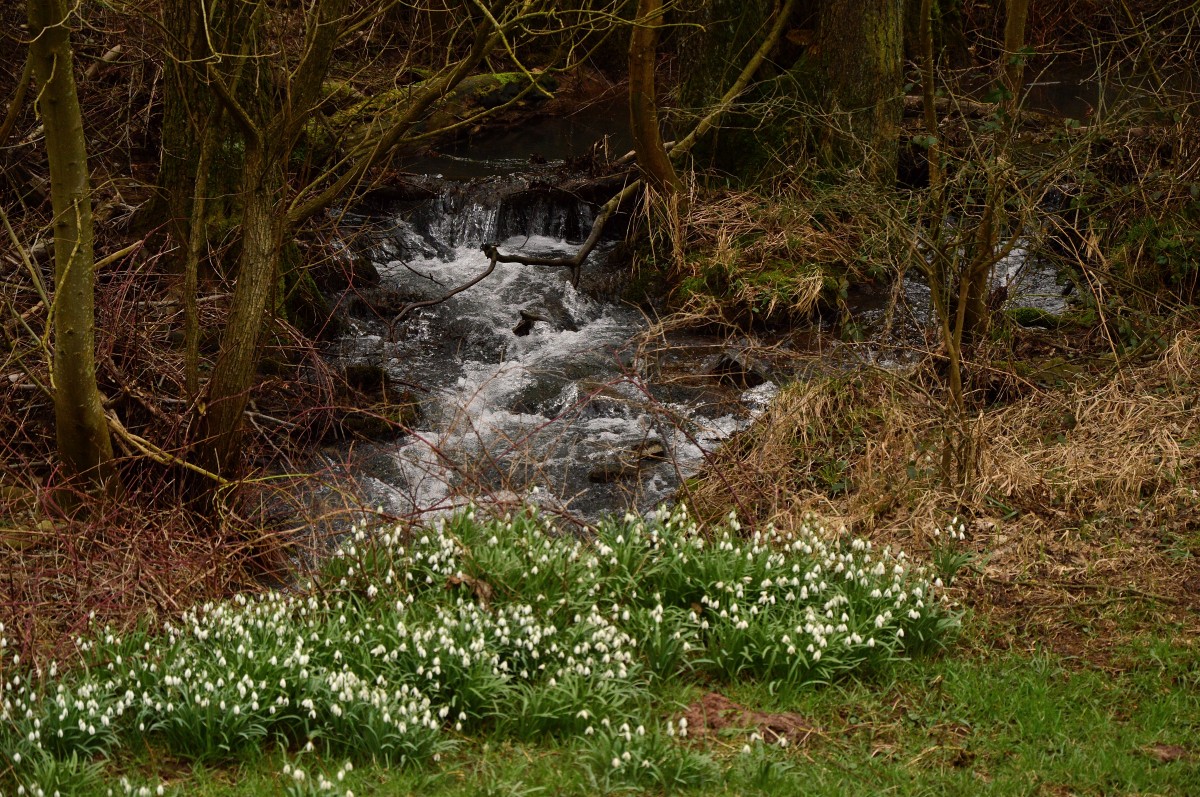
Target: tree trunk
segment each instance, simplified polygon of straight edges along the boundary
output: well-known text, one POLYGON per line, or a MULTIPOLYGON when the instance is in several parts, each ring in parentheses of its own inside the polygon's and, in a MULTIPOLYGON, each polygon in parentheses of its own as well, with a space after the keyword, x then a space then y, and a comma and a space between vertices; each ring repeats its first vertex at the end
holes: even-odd
POLYGON ((111 440, 97 384, 95 364, 93 227, 86 147, 82 116, 74 79, 66 0, 29 0, 28 9, 31 60, 39 86, 39 109, 45 129, 46 148, 49 162, 55 238, 54 342, 53 379, 57 443, 64 464, 70 473, 85 476, 97 486, 110 492, 118 490, 111 440))
POLYGON ((706 0, 689 13, 677 7, 674 13, 680 14, 685 25, 676 31, 679 72, 678 104, 686 111, 703 112, 719 99, 738 74, 747 57, 761 38, 772 16, 775 4, 772 0, 706 0))
POLYGON ((158 184, 169 232, 177 254, 169 259, 182 267, 184 250, 190 238, 189 231, 199 150, 198 119, 206 114, 211 104, 196 76, 196 68, 208 54, 203 29, 203 4, 190 0, 162 0, 162 21, 169 38, 164 66, 163 118, 158 184))
POLYGON ((201 466, 214 473, 233 477, 238 466, 241 421, 254 380, 270 296, 278 275, 283 232, 280 216, 274 209, 283 202, 284 179, 280 162, 268 158, 263 146, 247 146, 244 168, 242 234, 238 274, 229 317, 221 338, 220 350, 208 387, 208 402, 201 426, 201 466))
POLYGON ((650 187, 663 196, 677 196, 682 185, 664 148, 659 124, 655 77, 657 45, 662 18, 662 0, 639 0, 635 22, 632 30, 629 51, 629 88, 631 129, 637 162, 650 187))
MULTIPOLYGON (((777 5, 773 0, 706 0, 696 3, 674 4, 669 13, 681 24, 670 33, 675 51, 678 82, 675 97, 682 126, 691 127, 718 103, 764 37, 777 5)), ((763 133, 773 141, 782 140, 791 134, 794 121, 789 115, 768 113, 765 117, 760 109, 748 111, 733 104, 720 115, 724 124, 696 146, 691 156, 695 165, 753 181, 761 174, 772 170, 775 155, 764 143, 763 133)), ((761 98, 751 88, 738 101, 753 103, 761 98)))
POLYGON ((905 11, 904 32, 906 59, 920 63, 924 58, 924 35, 920 30, 928 21, 937 61, 943 63, 953 69, 965 68, 970 64, 971 58, 963 28, 962 0, 937 0, 925 8, 927 0, 905 0, 905 11))
MULTIPOLYGON (((155 223, 164 220, 175 247, 169 248, 168 262, 176 272, 183 270, 194 216, 193 207, 203 140, 211 125, 217 128, 211 134, 219 141, 232 141, 236 133, 217 111, 217 104, 205 76, 208 68, 213 67, 231 83, 243 59, 236 57, 253 28, 254 3, 215 2, 206 13, 203 3, 193 0, 162 0, 162 24, 165 31, 163 117, 157 207, 151 214, 155 223)), ((237 187, 237 163, 218 164, 218 159, 210 157, 207 181, 212 180, 211 191, 217 195, 233 194, 237 187)), ((208 212, 215 209, 210 202, 208 212)))
POLYGON ((239 466, 242 417, 254 383, 262 337, 268 322, 271 295, 279 277, 283 241, 295 231, 287 215, 286 168, 305 123, 319 102, 321 89, 345 18, 349 0, 318 0, 309 13, 304 53, 288 77, 285 91, 262 97, 247 109, 226 89, 218 90, 222 102, 244 130, 245 150, 240 198, 242 204, 241 253, 229 316, 207 391, 207 400, 199 426, 200 461, 206 470, 226 477, 235 476, 239 466))
POLYGON ((1025 58, 1023 51, 1025 47, 1025 34, 1030 0, 1006 0, 1006 12, 1002 77, 1013 108, 1019 106, 1023 81, 1025 58))
POLYGON ((839 165, 862 164, 866 178, 885 184, 894 182, 897 168, 899 133, 902 117, 904 0, 824 0, 820 14, 819 51, 826 85, 827 125, 826 138, 833 161, 839 165))

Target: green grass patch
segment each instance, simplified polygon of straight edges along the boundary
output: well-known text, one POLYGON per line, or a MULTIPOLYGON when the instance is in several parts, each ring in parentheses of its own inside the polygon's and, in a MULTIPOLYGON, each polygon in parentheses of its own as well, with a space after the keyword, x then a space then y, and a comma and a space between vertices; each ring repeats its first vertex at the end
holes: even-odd
POLYGON ((632 793, 765 794, 1195 794, 1200 787, 1194 739, 1200 737, 1200 657, 1193 646, 1153 637, 1122 652, 1120 668, 1101 671, 1050 654, 982 653, 912 657, 943 645, 955 623, 926 572, 900 554, 808 525, 797 532, 743 535, 735 522, 702 531, 680 511, 648 522, 632 517, 605 525, 592 541, 561 534, 535 513, 486 521, 469 512, 430 528, 361 531, 351 536, 307 589, 250 595, 198 607, 156 633, 116 634, 103 629, 79 639, 79 659, 62 671, 53 662, 31 667, 6 653, 0 743, 4 794, 62 795, 489 795, 632 793), (717 695, 741 705, 734 715, 696 713, 717 695))
MULTIPOLYGON (((607 524, 588 542, 560 533, 535 512, 484 522, 471 511, 431 528, 359 531, 329 560, 320 578, 303 590, 238 596, 231 601, 196 607, 158 632, 120 635, 105 628, 78 640, 79 660, 62 673, 53 663, 32 668, 6 659, 0 750, 14 784, 33 792, 86 793, 102 762, 151 752, 200 766, 252 761, 272 751, 311 751, 323 760, 420 770, 481 738, 531 743, 575 741, 583 747, 574 758, 599 789, 695 787, 711 781, 718 770, 708 756, 678 742, 677 729, 663 719, 663 696, 682 683, 758 682, 777 693, 833 682, 849 674, 879 671, 897 660, 936 645, 954 624, 923 571, 902 555, 808 525, 798 532, 741 535, 734 520, 721 529, 701 530, 680 510, 646 522, 634 517, 607 524)), ((306 775, 291 786, 320 783, 306 775)))
MULTIPOLYGON (((238 795, 380 795, 413 794, 440 796, 631 793, 690 793, 708 795, 1039 795, 1196 794, 1200 783, 1194 738, 1200 737, 1200 656, 1194 648, 1150 638, 1130 651, 1126 668, 1118 672, 1087 669, 1053 655, 1004 653, 929 658, 896 664, 883 673, 782 696, 764 682, 722 686, 738 702, 765 712, 786 711, 806 717, 818 731, 783 748, 755 737, 755 728, 730 729, 704 738, 632 735, 635 742, 622 745, 623 735, 557 737, 520 742, 495 732, 468 735, 430 767, 398 769, 371 764, 352 765, 323 753, 275 749, 251 760, 173 771, 144 755, 109 765, 125 769, 131 791, 165 785, 164 792, 215 797, 238 795), (613 768, 612 758, 648 751, 656 767, 613 768)), ((661 726, 675 723, 684 706, 701 696, 705 687, 682 683, 661 689, 652 711, 661 726)), ((100 773, 81 794, 103 794, 120 779, 100 773)))

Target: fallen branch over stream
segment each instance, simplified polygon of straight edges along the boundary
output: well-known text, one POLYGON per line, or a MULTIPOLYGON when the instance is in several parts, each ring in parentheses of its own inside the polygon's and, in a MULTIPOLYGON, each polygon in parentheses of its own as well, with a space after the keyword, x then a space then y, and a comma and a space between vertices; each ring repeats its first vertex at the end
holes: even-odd
POLYGON ((642 180, 638 179, 629 184, 620 192, 603 205, 595 218, 588 237, 573 256, 556 258, 500 253, 495 244, 484 244, 484 250, 495 262, 518 263, 526 265, 570 268, 572 284, 577 285, 583 263, 596 246, 608 221, 623 202, 633 196, 642 185, 642 180))

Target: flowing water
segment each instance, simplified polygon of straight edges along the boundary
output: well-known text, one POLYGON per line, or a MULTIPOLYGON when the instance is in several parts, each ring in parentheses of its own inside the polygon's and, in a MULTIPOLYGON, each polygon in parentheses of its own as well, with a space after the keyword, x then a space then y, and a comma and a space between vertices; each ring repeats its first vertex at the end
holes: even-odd
MULTIPOLYGON (((902 284, 892 313, 890 291, 866 297, 855 306, 856 322, 874 339, 867 345, 847 344, 817 329, 774 342, 806 357, 746 374, 737 343, 698 336, 646 341, 647 319, 634 308, 585 293, 571 284, 567 269, 498 263, 494 272, 473 287, 436 304, 416 310, 392 327, 383 319, 357 318, 354 332, 333 346, 334 359, 383 366, 395 384, 405 385, 420 400, 420 418, 409 434, 393 442, 373 442, 333 452, 347 466, 371 505, 400 516, 445 511, 468 500, 535 501, 587 522, 609 512, 643 511, 668 498, 717 446, 763 411, 780 383, 815 367, 858 367, 864 361, 896 365, 910 359, 929 322, 929 290, 913 278, 902 284)), ((439 298, 483 273, 490 264, 480 245, 496 242, 506 252, 559 256, 573 254, 590 229, 595 207, 549 186, 557 180, 556 165, 532 166, 591 140, 595 125, 573 119, 570 135, 545 134, 506 139, 495 151, 478 147, 409 165, 426 174, 427 197, 384 205, 359 220, 384 288, 408 302, 439 298)), ((1063 302, 1054 272, 1017 250, 998 266, 994 279, 1008 287, 1010 300, 1059 312, 1063 302)), ((585 278, 604 272, 611 242, 600 245, 584 266, 585 278)))
MULTIPOLYGON (((532 499, 588 521, 605 512, 647 509, 670 496, 685 476, 699 467, 706 453, 751 420, 774 388, 770 383, 745 391, 693 372, 720 355, 720 341, 695 341, 688 363, 671 362, 638 343, 648 320, 633 307, 588 296, 571 284, 567 269, 498 263, 493 273, 473 287, 432 306, 418 309, 390 330, 381 321, 356 321, 357 330, 334 347, 333 355, 343 361, 381 363, 394 383, 406 385, 421 402, 420 420, 410 434, 392 443, 375 442, 342 453, 371 503, 401 516, 444 510, 465 501, 532 499)), ((480 245, 497 241, 503 251, 548 256, 572 255, 591 227, 594 207, 560 192, 539 189, 544 174, 526 169, 524 174, 493 175, 464 180, 437 179, 434 198, 395 204, 364 220, 383 285, 412 302, 441 297, 487 270, 489 262, 480 245)), ((603 272, 611 243, 602 243, 585 264, 584 272, 603 272)))

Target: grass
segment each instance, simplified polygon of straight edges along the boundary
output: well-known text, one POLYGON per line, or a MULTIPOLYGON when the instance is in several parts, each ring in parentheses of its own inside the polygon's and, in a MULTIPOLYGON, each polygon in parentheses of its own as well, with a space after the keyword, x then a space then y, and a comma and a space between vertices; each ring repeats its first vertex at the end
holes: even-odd
MULTIPOLYGON (((690 793, 710 795, 804 794, 808 795, 945 794, 1030 795, 1195 794, 1200 787, 1195 739, 1200 733, 1200 658, 1194 648, 1146 638, 1120 673, 1101 671, 1052 654, 966 652, 899 665, 881 677, 807 690, 784 701, 761 685, 745 684, 726 690, 739 703, 803 715, 819 729, 804 743, 782 748, 751 739, 754 728, 730 729, 699 741, 675 742, 712 762, 690 793)), ((434 767, 404 770, 358 765, 337 782, 341 760, 276 750, 237 764, 192 768, 144 755, 120 762, 121 771, 143 773, 134 783, 156 785, 162 774, 168 792, 202 796, 344 793, 347 787, 356 795, 590 795, 604 790, 590 759, 596 753, 585 737, 518 742, 494 733, 467 739, 434 767), (282 769, 289 763, 306 768, 305 792, 282 769), (313 785, 322 770, 340 790, 323 792, 313 785)), ((669 719, 703 692, 692 685, 665 693, 659 709, 669 719)), ((111 782, 101 778, 90 793, 102 794, 111 782)), ((628 789, 663 794, 661 788, 628 789)))
MULTIPOLYGON (((356 532, 332 555, 317 579, 302 591, 275 591, 196 606, 158 629, 121 633, 101 627, 77 639, 78 657, 60 672, 56 662, 23 662, 15 652, 0 659, 4 672, 0 754, 17 794, 90 794, 110 775, 138 768, 119 762, 150 756, 205 769, 292 755, 277 768, 290 794, 343 793, 333 761, 421 771, 484 738, 506 743, 573 745, 573 758, 596 790, 695 788, 715 781, 721 769, 711 756, 686 744, 686 727, 669 718, 673 692, 685 686, 760 682, 777 695, 884 669, 896 660, 937 648, 955 624, 934 581, 902 554, 810 524, 795 532, 739 533, 737 522, 702 530, 680 508, 646 522, 634 517, 605 524, 590 542, 562 534, 535 512, 489 521, 467 513, 432 527, 356 532)), ((131 780, 120 789, 139 792, 152 786, 131 780)))
MULTIPOLYGON (((924 572, 901 555, 811 525, 805 535, 738 536, 736 526, 704 532, 681 514, 610 524, 591 544, 558 535, 536 513, 491 522, 466 514, 435 529, 358 534, 344 545, 308 591, 250 596, 198 607, 159 633, 99 634, 80 640, 80 662, 67 672, 3 658, 5 726, 0 732, 4 793, 79 795, 491 795, 628 793, 765 794, 1194 794, 1200 787, 1200 654, 1185 625, 1166 629, 1171 635, 1128 634, 1106 666, 1044 648, 992 650, 978 642, 998 637, 986 618, 972 619, 954 647, 944 648, 953 621, 924 572)), ((946 548, 961 535, 961 523, 945 532, 946 548)))
POLYGON ((807 794, 941 793, 1034 794, 1191 794, 1200 784, 1195 760, 1162 762, 1164 751, 1193 743, 1200 721, 1196 653, 1189 649, 1170 671, 1159 670, 1143 659, 1140 667, 1118 674, 1083 668, 1052 654, 987 654, 905 666, 890 684, 855 684, 811 693, 790 708, 824 721, 830 729, 807 753, 823 766, 806 766, 807 794))
MULTIPOLYGON (((892 525, 932 529, 951 505, 980 516, 995 515, 994 502, 1003 501, 1023 532, 1033 534, 1071 519, 1126 513, 1150 497, 1164 517, 1197 509, 1195 486, 1200 476, 1200 421, 1194 410, 1196 384, 1192 376, 1200 366, 1200 336, 1183 331, 1155 357, 1081 378, 1061 389, 1037 386, 1012 373, 981 367, 968 431, 974 448, 975 474, 963 489, 946 489, 939 464, 947 411, 928 385, 930 374, 864 369, 789 384, 757 424, 714 456, 712 475, 687 497, 704 518, 727 512, 733 495, 762 521, 801 517, 805 511, 843 518, 872 535, 892 525), (836 464, 844 477, 833 481, 821 475, 836 464), (1006 401, 987 401, 987 391, 1011 397, 1006 401)), ((1055 343, 1044 337, 1029 343, 1054 349, 1055 343)))
POLYGON ((856 184, 852 191, 780 185, 769 199, 753 191, 722 191, 693 201, 681 229, 689 255, 676 264, 673 326, 709 324, 780 325, 798 319, 809 319, 820 310, 838 306, 850 284, 877 279, 893 259, 885 229, 876 219, 886 201, 875 201, 869 214, 849 213, 850 207, 862 207, 868 187, 856 184))

